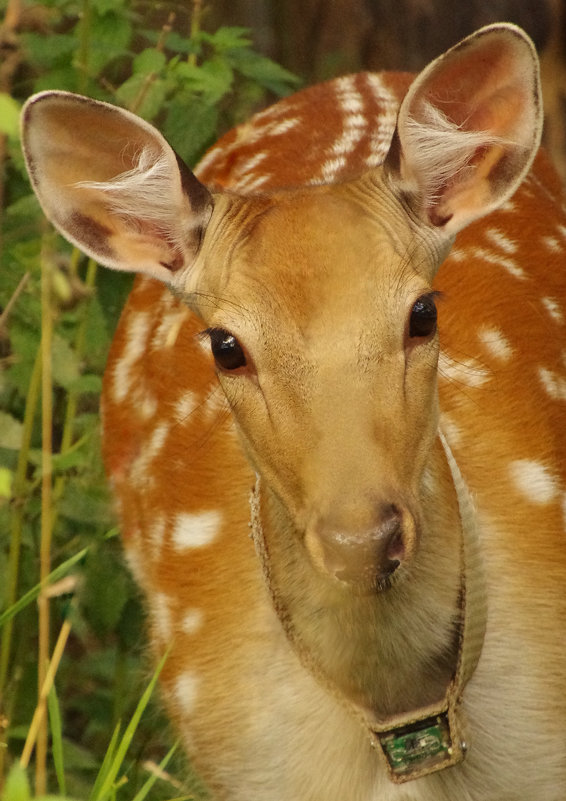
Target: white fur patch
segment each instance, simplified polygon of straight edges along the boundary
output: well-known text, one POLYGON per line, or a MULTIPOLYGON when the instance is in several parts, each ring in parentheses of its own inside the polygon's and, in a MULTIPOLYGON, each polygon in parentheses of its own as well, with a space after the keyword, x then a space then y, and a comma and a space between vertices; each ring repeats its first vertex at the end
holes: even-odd
POLYGON ((491 379, 491 374, 489 370, 474 359, 465 358, 460 360, 454 359, 444 352, 441 351, 439 358, 439 367, 438 365, 439 378, 443 380, 448 380, 465 385, 469 387, 477 388, 482 386, 491 379))
POLYGON ((205 547, 213 543, 219 535, 222 519, 220 512, 212 510, 195 514, 185 513, 177 515, 172 534, 173 544, 179 550, 205 547))
POLYGON ((133 367, 143 356, 147 348, 148 340, 152 319, 149 312, 139 312, 130 317, 126 335, 126 344, 122 356, 115 364, 113 374, 113 381, 114 399, 116 403, 121 403, 129 396, 132 386, 131 372, 133 367))
POLYGON ((566 378, 551 370, 540 366, 538 372, 540 380, 545 390, 550 397, 555 400, 566 400, 566 378))
POLYGON ((486 238, 494 245, 508 255, 512 255, 517 251, 518 247, 517 243, 509 238, 505 233, 497 229, 488 229, 485 233, 486 238))
POLYGON ((560 253, 563 249, 562 243, 554 237, 547 236, 541 238, 541 242, 549 251, 560 253))
POLYGON ((503 363, 510 361, 513 355, 514 351, 508 340, 500 329, 492 328, 482 328, 477 335, 492 357, 503 363))
POLYGON ((453 419, 444 413, 441 413, 440 427, 446 438, 446 439, 451 447, 457 447, 460 443, 462 439, 462 433, 460 427, 455 423, 453 419))
POLYGON ((549 297, 543 297, 540 299, 542 304, 552 319, 556 322, 560 324, 564 324, 564 316, 561 304, 555 298, 549 297))
POLYGON ((472 250, 473 257, 502 268, 514 277, 523 280, 526 278, 525 272, 514 259, 486 249, 481 247, 477 247, 472 250))
POLYGON ((171 640, 173 632, 172 619, 169 598, 165 593, 155 593, 151 599, 151 606, 153 618, 160 637, 163 641, 168 642, 171 640))
POLYGON ((180 423, 185 423, 198 406, 198 397, 194 392, 186 391, 175 405, 174 414, 176 421, 180 423))
POLYGON ((543 463, 533 460, 523 459, 512 461, 509 465, 510 476, 516 488, 532 503, 543 505, 552 502, 555 498, 558 491, 558 479, 543 463))
POLYGON ((203 627, 204 619, 204 612, 198 608, 186 609, 181 623, 181 627, 183 632, 188 635, 194 635, 203 627))
POLYGON ((186 671, 177 677, 174 685, 173 692, 175 700, 185 713, 190 714, 194 711, 197 702, 200 682, 200 677, 195 673, 190 671, 186 671))

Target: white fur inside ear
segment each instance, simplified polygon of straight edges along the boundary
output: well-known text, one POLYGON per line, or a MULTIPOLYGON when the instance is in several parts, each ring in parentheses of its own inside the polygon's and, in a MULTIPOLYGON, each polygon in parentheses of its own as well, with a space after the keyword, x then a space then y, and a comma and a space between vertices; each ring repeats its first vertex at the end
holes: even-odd
POLYGON ((187 241, 187 236, 207 222, 203 215, 192 213, 185 206, 176 164, 171 164, 172 160, 168 154, 146 145, 135 158, 133 167, 108 181, 86 181, 75 184, 77 188, 102 194, 106 200, 107 209, 119 218, 130 230, 142 233, 144 228, 150 225, 170 244, 173 250, 182 251, 187 241))
POLYGON ((409 116, 405 124, 404 146, 409 157, 411 175, 402 175, 408 184, 407 188, 412 189, 416 183, 416 175, 421 179, 421 190, 430 202, 438 201, 444 188, 457 178, 460 183, 473 176, 473 171, 478 168, 471 162, 478 150, 498 147, 507 149, 522 146, 505 138, 492 135, 486 131, 466 130, 451 120, 436 106, 426 99, 421 105, 419 111, 420 120, 409 116))

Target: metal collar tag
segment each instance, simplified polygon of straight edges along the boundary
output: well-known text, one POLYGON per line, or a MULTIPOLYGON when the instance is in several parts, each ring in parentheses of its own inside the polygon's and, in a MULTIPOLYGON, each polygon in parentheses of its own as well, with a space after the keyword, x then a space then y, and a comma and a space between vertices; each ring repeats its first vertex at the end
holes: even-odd
POLYGON ((444 711, 399 727, 372 733, 374 745, 380 747, 386 759, 390 780, 397 784, 404 783, 457 764, 463 760, 466 752, 466 745, 450 722, 449 711, 444 711))

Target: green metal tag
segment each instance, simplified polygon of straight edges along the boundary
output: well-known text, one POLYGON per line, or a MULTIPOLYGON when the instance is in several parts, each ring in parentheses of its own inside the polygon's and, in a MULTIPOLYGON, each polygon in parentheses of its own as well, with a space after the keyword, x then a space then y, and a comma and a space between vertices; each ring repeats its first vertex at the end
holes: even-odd
POLYGON ((405 782, 451 766, 462 760, 464 755, 464 748, 463 744, 453 742, 447 713, 441 713, 405 726, 376 734, 387 760, 392 780, 398 783, 405 782))

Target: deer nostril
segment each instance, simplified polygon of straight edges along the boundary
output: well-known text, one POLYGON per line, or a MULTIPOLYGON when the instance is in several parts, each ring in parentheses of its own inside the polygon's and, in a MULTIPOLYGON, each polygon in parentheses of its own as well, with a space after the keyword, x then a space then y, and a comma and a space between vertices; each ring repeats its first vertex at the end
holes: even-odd
POLYGON ((314 559, 326 572, 347 583, 380 586, 398 569, 406 555, 404 536, 403 513, 393 505, 383 506, 377 517, 377 524, 371 529, 353 533, 338 530, 319 524, 308 539, 312 543, 314 539, 318 544, 316 548, 319 557, 314 559))

